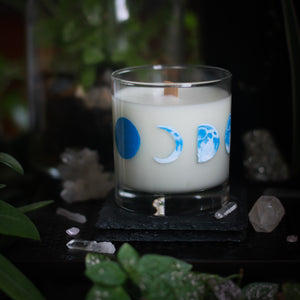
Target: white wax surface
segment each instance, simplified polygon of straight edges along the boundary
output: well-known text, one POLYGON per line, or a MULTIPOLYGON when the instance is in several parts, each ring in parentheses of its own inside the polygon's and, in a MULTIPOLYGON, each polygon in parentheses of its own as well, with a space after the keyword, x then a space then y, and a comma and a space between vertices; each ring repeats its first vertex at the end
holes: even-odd
POLYGON ((231 96, 225 91, 219 88, 207 87, 179 88, 178 97, 170 96, 164 96, 164 88, 134 87, 125 87, 113 96, 113 109, 114 125, 120 117, 128 118, 135 126, 139 133, 141 142, 137 153, 132 159, 125 159, 120 156, 115 145, 115 169, 118 182, 122 187, 147 192, 177 193, 198 191, 214 187, 223 183, 228 179, 229 171, 229 156, 225 148, 225 130, 231 110, 231 96), (220 137, 220 146, 214 157, 206 162, 198 163, 197 158, 197 129, 200 124, 210 124, 216 128, 220 137), (158 124, 172 127, 180 134, 183 140, 183 150, 178 159, 170 163, 161 164, 154 160, 154 157, 164 158, 169 156, 174 151, 175 141, 167 131, 157 128, 158 124))

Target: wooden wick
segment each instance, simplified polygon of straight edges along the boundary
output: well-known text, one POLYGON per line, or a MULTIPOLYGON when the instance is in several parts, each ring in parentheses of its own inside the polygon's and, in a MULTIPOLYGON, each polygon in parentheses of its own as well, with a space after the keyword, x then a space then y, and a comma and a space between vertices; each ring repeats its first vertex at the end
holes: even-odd
MULTIPOLYGON (((164 90, 164 95, 171 95, 173 96, 178 97, 178 88, 176 87, 165 87, 164 90)), ((173 83, 170 81, 164 81, 164 83, 173 83)))

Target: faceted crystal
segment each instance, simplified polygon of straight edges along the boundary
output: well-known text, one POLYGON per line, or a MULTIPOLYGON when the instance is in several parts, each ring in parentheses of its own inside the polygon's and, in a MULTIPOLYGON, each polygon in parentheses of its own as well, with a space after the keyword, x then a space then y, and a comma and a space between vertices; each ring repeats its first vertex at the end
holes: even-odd
POLYGON ((77 239, 73 239, 66 244, 69 249, 78 250, 89 252, 101 253, 108 254, 114 254, 116 250, 114 245, 110 242, 101 242, 86 240, 77 239))
POLYGON ((66 231, 66 233, 70 236, 74 236, 79 234, 80 230, 79 228, 75 227, 70 227, 72 228, 68 228, 66 231))
POLYGON ((237 208, 237 204, 236 203, 231 201, 232 202, 229 202, 223 206, 217 211, 215 213, 215 218, 220 219, 221 219, 225 217, 231 213, 237 208))
POLYGON ((87 220, 85 216, 79 213, 75 213, 61 207, 58 207, 56 211, 56 214, 63 216, 70 220, 83 224, 86 223, 87 220))
POLYGON ((273 196, 267 196, 263 195, 257 200, 249 213, 249 219, 256 232, 272 232, 277 226, 280 222, 285 213, 285 210, 281 203, 279 199, 273 196))

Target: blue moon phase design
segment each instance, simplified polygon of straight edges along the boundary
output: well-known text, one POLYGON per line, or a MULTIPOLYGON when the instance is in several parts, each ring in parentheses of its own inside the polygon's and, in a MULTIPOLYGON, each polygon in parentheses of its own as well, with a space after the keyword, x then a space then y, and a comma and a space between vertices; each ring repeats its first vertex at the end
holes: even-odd
POLYGON ((138 151, 140 146, 140 136, 136 128, 132 122, 126 118, 122 117, 117 120, 115 127, 115 140, 117 149, 121 157, 125 159, 130 159, 134 157, 138 151))
POLYGON ((231 133, 231 115, 229 115, 225 131, 225 148, 228 154, 230 153, 231 133))
POLYGON ((220 143, 220 139, 219 134, 217 130, 214 126, 207 124, 202 124, 198 127, 197 144, 197 154, 198 162, 200 163, 205 162, 213 158, 217 151, 219 147, 220 143))
POLYGON ((168 157, 164 158, 153 157, 154 160, 159 163, 163 164, 170 163, 176 160, 177 160, 181 153, 183 148, 183 140, 179 133, 174 129, 168 126, 166 126, 158 125, 157 127, 168 132, 173 138, 175 142, 175 148, 174 150, 168 157))

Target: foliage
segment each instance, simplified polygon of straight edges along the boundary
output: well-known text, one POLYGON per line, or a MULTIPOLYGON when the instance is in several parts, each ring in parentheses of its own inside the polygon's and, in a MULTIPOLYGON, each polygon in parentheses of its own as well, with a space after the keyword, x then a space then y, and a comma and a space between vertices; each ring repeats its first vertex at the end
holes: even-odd
POLYGON ((20 174, 24 175, 24 171, 22 167, 18 161, 14 158, 8 154, 4 153, 0 153, 0 163, 4 164, 8 166, 13 169, 20 174))
MULTIPOLYGON (((127 1, 123 11, 130 13, 121 20, 117 15, 117 3, 113 1, 104 1, 92 0, 84 1, 62 0, 44 0, 39 2, 38 17, 36 23, 34 35, 37 39, 35 47, 39 49, 53 49, 53 59, 47 67, 52 71, 77 74, 77 80, 86 88, 94 83, 99 66, 103 64, 113 67, 119 67, 133 65, 160 63, 172 63, 166 53, 170 56, 176 49, 170 49, 172 42, 170 38, 176 27, 172 22, 178 22, 172 11, 175 2, 168 0, 161 2, 156 1, 154 6, 150 1, 127 1)), ((187 52, 194 60, 197 55, 196 43, 197 19, 193 11, 188 11, 184 17, 183 25, 186 32, 185 37, 189 39, 187 52)), ((180 46, 176 44, 176 48, 180 46)))
MULTIPOLYGON (((210 300, 228 299, 247 300, 275 300, 279 291, 279 285, 275 283, 271 283, 265 282, 248 284, 242 288, 239 285, 241 278, 240 274, 230 276, 225 278, 217 275, 196 272, 192 270, 192 265, 172 257, 153 254, 148 254, 140 256, 134 248, 125 242, 121 247, 115 257, 97 253, 89 253, 86 257, 86 269, 85 274, 94 284, 87 294, 86 300, 104 299, 111 300, 128 300, 132 299, 157 300, 197 299, 210 300)), ((299 299, 300 284, 296 283, 283 285, 283 293, 286 299, 299 299)))
POLYGON ((30 300, 35 299, 45 299, 41 294, 32 283, 32 282, 27 279, 24 274, 19 271, 12 263, 1 254, 0 255, 0 288, 8 295, 13 299, 21 299, 26 300, 26 299, 30 300))
MULTIPOLYGON (((34 239, 39 241, 40 237, 38 231, 33 223, 25 214, 25 213, 44 206, 52 202, 53 201, 45 201, 27 205, 22 207, 16 208, 4 201, 0 201, 0 240, 5 240, 5 236, 9 236, 34 239)), ((19 300, 45 299, 40 292, 26 276, 19 270, 7 259, 0 253, 0 289, 13 299, 19 300)), ((19 162, 15 158, 8 154, 4 153, 0 153, 0 163, 4 164, 11 168, 20 174, 24 173, 23 169, 19 162)), ((0 186, 4 188, 4 185, 0 186)))
POLYGON ((27 105, 25 100, 24 102, 25 74, 25 65, 23 59, 12 59, 0 53, 0 120, 1 124, 5 131, 9 131, 9 135, 14 135, 24 130, 28 129, 29 121, 27 115, 27 105))

